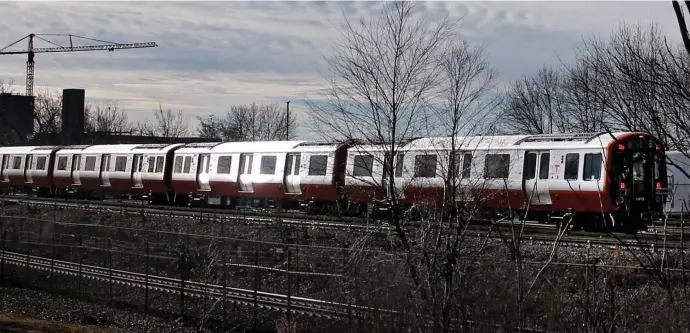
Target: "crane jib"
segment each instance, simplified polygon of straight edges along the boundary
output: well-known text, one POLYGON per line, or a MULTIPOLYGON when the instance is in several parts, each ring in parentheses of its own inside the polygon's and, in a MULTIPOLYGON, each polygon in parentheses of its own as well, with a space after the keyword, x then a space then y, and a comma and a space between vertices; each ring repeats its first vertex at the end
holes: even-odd
MULTIPOLYGON (((153 47, 157 47, 157 45, 154 41, 149 43, 136 43, 126 44, 104 45, 82 46, 64 47, 42 48, 34 48, 32 53, 50 53, 65 52, 88 51, 109 50, 120 49, 143 48, 153 47)), ((0 55, 22 54, 26 54, 32 52, 29 50, 21 50, 17 51, 4 51, 0 52, 0 55)))
POLYGON ((0 55, 28 54, 27 64, 26 93, 27 96, 33 96, 34 70, 34 55, 37 53, 53 53, 68 52, 91 51, 96 51, 105 50, 112 51, 120 49, 130 49, 155 47, 159 46, 155 42, 135 43, 117 43, 79 36, 74 35, 56 34, 29 34, 29 35, 1 49, 0 50, 0 55), (62 46, 46 39, 40 36, 69 36, 69 46, 62 46), (77 38, 87 40, 103 43, 98 45, 91 45, 73 46, 73 38, 77 38), (56 47, 34 48, 34 38, 39 39, 51 44, 56 45, 56 47), (24 50, 6 50, 9 48, 28 38, 28 47, 24 50))

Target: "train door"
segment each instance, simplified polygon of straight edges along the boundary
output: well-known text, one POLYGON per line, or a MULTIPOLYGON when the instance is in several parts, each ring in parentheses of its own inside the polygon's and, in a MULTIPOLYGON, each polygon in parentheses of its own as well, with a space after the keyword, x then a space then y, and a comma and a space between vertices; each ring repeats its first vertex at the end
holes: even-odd
POLYGON ((548 182, 550 167, 550 153, 547 151, 530 151, 525 154, 525 159, 523 175, 523 192, 524 190, 526 200, 532 205, 548 205, 552 203, 551 200, 548 182))
POLYGON ((109 169, 110 167, 111 155, 107 154, 103 154, 101 160, 99 179, 100 179, 101 186, 105 186, 107 187, 111 186, 109 178, 109 169))
POLYGON ((80 154, 74 154, 72 160, 71 172, 71 176, 72 184, 75 185, 81 185, 79 171, 81 156, 80 154))
POLYGON ((33 160, 33 155, 30 154, 25 156, 24 174, 24 178, 26 183, 33 183, 33 177, 31 169, 33 160))
POLYGON ((197 165, 197 173, 196 178, 197 186, 198 190, 203 191, 211 191, 209 180, 210 160, 210 154, 200 154, 197 165))
POLYGON ((294 194, 301 194, 300 182, 300 178, 299 171, 300 173, 301 154, 297 153, 290 153, 292 154, 287 154, 286 159, 284 171, 284 183, 285 193, 294 194))
POLYGON ((0 178, 2 181, 3 182, 9 182, 9 179, 7 175, 6 170, 8 166, 9 156, 7 155, 2 155, 2 163, 0 166, 0 178))
POLYGON ((253 158, 253 154, 241 154, 240 157, 238 173, 238 177, 239 191, 246 192, 253 192, 253 188, 251 180, 251 174, 253 158))
POLYGON ((143 161, 143 154, 134 154, 131 171, 131 177, 132 187, 137 188, 142 188, 143 186, 142 176, 141 173, 143 161))

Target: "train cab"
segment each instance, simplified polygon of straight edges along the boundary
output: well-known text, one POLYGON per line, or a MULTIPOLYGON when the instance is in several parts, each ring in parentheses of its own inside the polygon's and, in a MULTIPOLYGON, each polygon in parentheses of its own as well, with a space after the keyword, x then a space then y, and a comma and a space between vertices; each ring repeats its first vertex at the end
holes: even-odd
POLYGON ((617 136, 609 145, 607 166, 610 167, 607 171, 610 198, 618 208, 618 218, 623 219, 638 219, 648 221, 663 216, 665 203, 669 197, 666 159, 663 144, 653 136, 643 133, 625 133, 617 136))

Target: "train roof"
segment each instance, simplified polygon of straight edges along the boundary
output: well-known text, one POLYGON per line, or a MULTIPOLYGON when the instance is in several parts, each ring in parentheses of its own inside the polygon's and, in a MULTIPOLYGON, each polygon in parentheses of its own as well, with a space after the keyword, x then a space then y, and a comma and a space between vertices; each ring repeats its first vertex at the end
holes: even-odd
MULTIPOLYGON (((38 150, 46 147, 38 146, 8 146, 4 147, 0 147, 0 154, 14 154, 24 152, 28 153, 33 150, 38 150)), ((53 148, 51 147, 47 147, 48 148, 53 148)))
POLYGON ((332 152, 336 151, 340 147, 347 143, 346 142, 338 141, 326 141, 322 142, 305 142, 300 144, 293 148, 294 153, 303 152, 332 152))
POLYGON ((308 141, 248 141, 244 142, 207 143, 196 143, 184 145, 175 152, 180 153, 201 153, 205 152, 214 153, 271 153, 288 152, 300 144, 307 142, 308 141))

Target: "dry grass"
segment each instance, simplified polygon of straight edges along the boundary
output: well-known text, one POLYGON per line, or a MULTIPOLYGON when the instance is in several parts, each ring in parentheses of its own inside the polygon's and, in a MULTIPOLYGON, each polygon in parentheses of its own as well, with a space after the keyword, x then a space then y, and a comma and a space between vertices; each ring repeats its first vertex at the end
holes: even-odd
POLYGON ((42 320, 16 315, 17 314, 0 313, 0 332, 44 332, 57 333, 90 332, 110 332, 109 330, 83 325, 54 322, 42 320))

